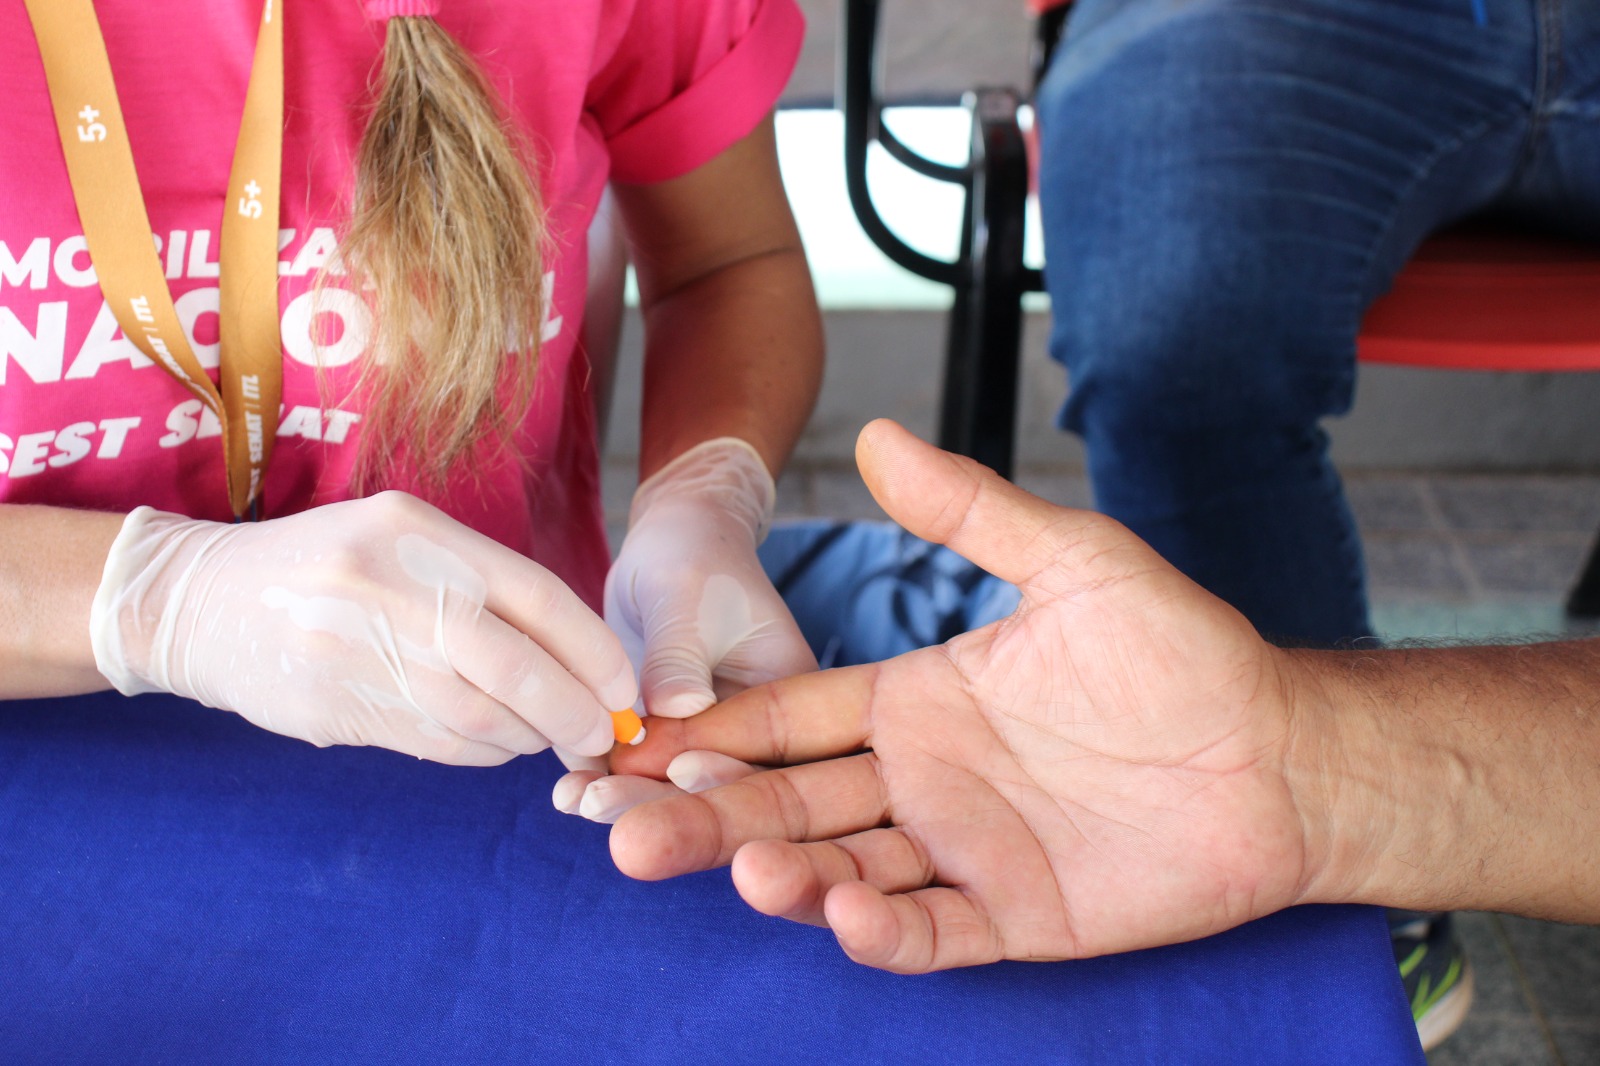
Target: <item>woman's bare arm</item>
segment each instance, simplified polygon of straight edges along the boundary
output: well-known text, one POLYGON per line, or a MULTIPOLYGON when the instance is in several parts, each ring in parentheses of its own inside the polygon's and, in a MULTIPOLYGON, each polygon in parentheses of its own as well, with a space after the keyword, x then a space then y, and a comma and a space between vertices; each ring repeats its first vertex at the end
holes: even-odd
POLYGON ((697 170, 677 179, 652 185, 620 185, 615 188, 639 282, 647 336, 640 470, 641 480, 699 442, 729 435, 750 442, 774 473, 781 469, 813 407, 820 385, 824 357, 821 324, 805 256, 779 176, 771 118, 752 133, 697 170))
POLYGON ((89 611, 109 550, 124 518, 120 514, 28 505, 0 505, 0 699, 69 695, 107 689, 109 685, 96 669, 89 637, 89 611))

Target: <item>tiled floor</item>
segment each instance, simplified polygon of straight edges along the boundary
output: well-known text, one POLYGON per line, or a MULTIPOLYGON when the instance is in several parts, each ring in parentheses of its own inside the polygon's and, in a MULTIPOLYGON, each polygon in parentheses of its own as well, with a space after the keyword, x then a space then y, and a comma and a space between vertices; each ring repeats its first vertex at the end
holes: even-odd
POLYGON ((1457 916, 1475 974, 1476 992, 1473 1009, 1462 1028, 1430 1056, 1432 1066, 1587 1066, 1600 1062, 1600 930, 1567 926, 1490 914, 1474 913, 1457 916))
MULTIPOLYGON (((1564 620, 1560 605, 1600 524, 1600 476, 1416 475, 1357 474, 1348 477, 1349 496, 1364 534, 1376 626, 1385 636, 1445 639, 1519 638, 1575 632, 1564 620)), ((1476 979, 1475 1005, 1463 1028, 1430 1057, 1431 1066, 1593 1066, 1600 1063, 1600 930, 1476 913, 1459 916, 1476 979)), ((779 512, 786 516, 883 517, 852 470, 841 465, 814 464, 790 470, 780 487, 779 512)), ((1087 507, 1090 497, 1083 475, 1073 470, 1032 467, 1019 472, 1018 482, 1057 503, 1087 507)), ((617 531, 623 523, 632 474, 624 465, 607 467, 608 515, 617 531)))

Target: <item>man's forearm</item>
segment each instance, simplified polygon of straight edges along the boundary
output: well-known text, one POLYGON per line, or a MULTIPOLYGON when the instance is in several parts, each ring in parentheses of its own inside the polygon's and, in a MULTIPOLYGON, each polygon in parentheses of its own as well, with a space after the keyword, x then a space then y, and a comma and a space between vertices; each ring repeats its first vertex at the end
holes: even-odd
POLYGON ((1569 921, 1600 922, 1600 640, 1512 646, 1286 653, 1298 683, 1288 772, 1306 821, 1313 862, 1306 901, 1353 901, 1424 910, 1487 909, 1569 921))

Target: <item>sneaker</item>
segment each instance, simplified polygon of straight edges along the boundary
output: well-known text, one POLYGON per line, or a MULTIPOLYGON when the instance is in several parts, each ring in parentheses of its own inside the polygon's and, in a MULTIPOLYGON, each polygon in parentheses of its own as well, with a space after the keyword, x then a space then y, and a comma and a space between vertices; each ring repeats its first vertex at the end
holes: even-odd
POLYGON ((1473 995, 1473 974, 1450 914, 1390 911, 1390 930, 1394 953, 1423 1049, 1429 1052, 1456 1031, 1466 1017, 1473 995))

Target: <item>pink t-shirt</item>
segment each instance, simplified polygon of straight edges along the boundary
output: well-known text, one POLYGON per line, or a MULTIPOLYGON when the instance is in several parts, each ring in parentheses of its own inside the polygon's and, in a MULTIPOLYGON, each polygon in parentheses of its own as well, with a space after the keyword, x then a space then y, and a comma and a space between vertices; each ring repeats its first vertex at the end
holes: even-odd
MULTIPOLYGON (((774 105, 796 57, 804 25, 792 0, 443 0, 438 20, 479 62, 538 156, 553 245, 547 264, 552 283, 534 403, 517 436, 523 463, 509 458, 432 501, 474 528, 546 565, 596 605, 608 560, 598 486, 598 462, 587 366, 575 347, 582 321, 586 280, 586 231, 608 177, 635 183, 670 179, 694 169, 748 133, 774 105)), ((141 503, 206 519, 231 520, 218 427, 181 386, 124 339, 104 302, 84 244, 36 45, 22 0, 0 2, 0 501, 128 511, 141 503)), ((347 498, 362 423, 359 398, 325 410, 315 369, 309 289, 348 211, 351 168, 383 41, 382 12, 435 7, 427 0, 281 0, 286 38, 286 128, 280 245, 284 404, 263 500, 268 518, 347 498)), ((215 367, 218 335, 217 242, 222 206, 261 10, 261 0, 144 0, 97 4, 148 211, 178 312, 203 363, 215 367)), ((337 317, 324 360, 335 397, 345 394, 364 350, 370 312, 355 294, 335 292, 317 314, 337 317)))

